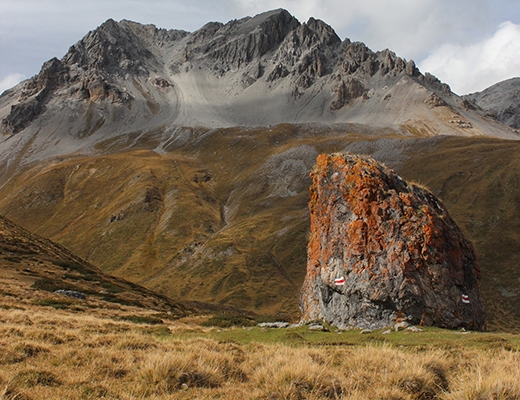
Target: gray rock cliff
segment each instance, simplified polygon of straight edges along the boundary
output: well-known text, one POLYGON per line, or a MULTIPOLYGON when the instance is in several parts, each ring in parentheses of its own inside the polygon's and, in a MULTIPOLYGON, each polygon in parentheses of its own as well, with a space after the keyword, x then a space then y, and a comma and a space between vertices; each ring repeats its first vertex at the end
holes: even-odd
POLYGON ((477 282, 480 276, 480 271, 472 245, 463 235, 441 202, 427 190, 404 181, 391 170, 369 157, 344 153, 318 156, 312 175, 310 208, 311 218, 311 234, 308 249, 307 274, 300 295, 300 306, 303 322, 324 321, 341 328, 379 329, 404 321, 408 324, 480 330, 484 328, 484 315, 477 282))
POLYGON ((465 100, 489 112, 498 119, 513 128, 520 129, 520 78, 513 78, 498 83, 482 91, 462 96, 465 100))

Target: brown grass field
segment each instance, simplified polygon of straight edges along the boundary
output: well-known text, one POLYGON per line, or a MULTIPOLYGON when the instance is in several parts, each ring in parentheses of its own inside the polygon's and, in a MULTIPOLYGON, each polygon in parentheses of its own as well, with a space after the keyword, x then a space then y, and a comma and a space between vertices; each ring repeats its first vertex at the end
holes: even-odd
POLYGON ((0 225, 0 400, 47 399, 447 399, 473 400, 520 399, 520 335, 502 332, 519 332, 518 286, 520 182, 517 143, 485 139, 443 138, 422 142, 374 141, 325 135, 302 137, 290 130, 252 133, 219 132, 200 139, 208 142, 164 155, 139 150, 90 158, 79 157, 33 166, 3 188, 0 199, 2 213, 35 232, 59 242, 111 274, 121 276, 166 295, 162 296, 103 272, 63 248, 4 222, 0 225), (306 175, 297 168, 292 180, 274 176, 279 162, 299 156, 277 156, 312 144, 320 153, 341 150, 350 143, 366 154, 395 144, 399 174, 425 184, 443 199, 451 214, 475 245, 483 273, 481 288, 491 334, 425 328, 422 332, 344 331, 311 332, 306 326, 283 329, 264 329, 255 325, 266 317, 231 310, 226 304, 262 313, 283 313, 297 318, 296 299, 304 272, 308 224, 306 175), (55 289, 76 289, 88 295, 86 301, 53 294, 55 289), (283 183, 297 194, 290 197, 271 196, 283 183), (180 299, 211 301, 213 306, 184 302, 180 299), (275 166, 265 174, 268 159, 275 166), (265 153, 254 152, 258 145, 265 153))
MULTIPOLYGON (((19 286, 15 282, 2 279, 2 291, 0 297, 0 400, 43 399, 407 399, 458 399, 463 400, 520 399, 520 339, 519 335, 480 333, 426 329, 422 332, 394 331, 384 334, 380 331, 362 334, 358 331, 339 332, 334 329, 324 332, 311 332, 306 326, 286 329, 266 329, 255 326, 223 328, 206 324, 210 316, 192 315, 178 319, 168 314, 136 307, 110 303, 97 299, 78 300, 19 286)), ((232 319, 221 316, 212 319, 217 326, 232 319)))
POLYGON ((372 155, 393 168, 404 178, 424 184, 439 196, 467 238, 474 244, 482 272, 480 285, 489 330, 520 332, 519 286, 520 266, 520 174, 520 142, 484 138, 444 137, 423 138, 396 136, 390 132, 359 132, 354 128, 333 130, 282 125, 271 128, 245 129, 234 128, 204 132, 190 132, 191 140, 179 147, 167 148, 164 154, 152 151, 161 141, 152 133, 142 136, 125 135, 99 144, 99 155, 67 157, 29 165, 0 189, 0 214, 29 230, 62 245, 110 275, 124 278, 177 301, 194 300, 236 307, 258 313, 298 315, 298 292, 305 276, 309 228, 308 205, 310 179, 308 175, 318 153, 345 151, 372 155))

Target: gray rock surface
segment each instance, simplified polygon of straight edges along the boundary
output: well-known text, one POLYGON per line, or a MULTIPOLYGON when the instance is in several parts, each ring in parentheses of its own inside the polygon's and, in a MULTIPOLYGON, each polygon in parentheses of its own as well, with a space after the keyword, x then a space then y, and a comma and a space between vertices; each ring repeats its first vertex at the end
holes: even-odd
POLYGON ((332 155, 320 154, 311 174, 313 181, 310 191, 311 234, 308 249, 307 273, 300 295, 300 306, 303 322, 325 321, 341 329, 362 328, 370 330, 392 327, 396 330, 405 329, 412 325, 419 325, 480 330, 484 328, 484 315, 477 283, 480 271, 472 245, 465 238, 440 201, 426 189, 407 183, 391 170, 369 157, 337 153, 332 155))
POLYGON ((483 109, 488 111, 502 122, 516 129, 520 129, 520 78, 513 78, 498 83, 480 92, 473 93, 463 96, 463 98, 483 109))
POLYGON ((277 328, 275 329, 285 328, 289 327, 289 323, 285 322, 266 322, 262 323, 259 323, 258 326, 264 328, 277 328))
POLYGON ((56 294, 59 294, 83 300, 86 300, 86 298, 85 294, 77 291, 71 290, 60 289, 53 292, 56 294))

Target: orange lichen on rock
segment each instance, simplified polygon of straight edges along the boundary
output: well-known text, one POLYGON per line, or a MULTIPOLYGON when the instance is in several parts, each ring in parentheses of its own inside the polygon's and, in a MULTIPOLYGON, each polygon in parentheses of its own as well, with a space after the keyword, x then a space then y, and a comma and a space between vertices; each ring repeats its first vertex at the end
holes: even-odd
POLYGON ((311 174, 313 182, 310 191, 311 234, 308 249, 307 275, 300 296, 300 305, 303 321, 324 320, 339 327, 380 328, 394 324, 397 319, 407 321, 412 324, 434 325, 439 327, 481 330, 484 325, 484 316, 477 283, 480 272, 471 243, 465 238, 440 201, 431 193, 420 187, 406 182, 391 170, 369 157, 347 154, 320 155, 316 158, 316 164, 311 174), (344 278, 345 284, 336 284, 335 279, 344 278))

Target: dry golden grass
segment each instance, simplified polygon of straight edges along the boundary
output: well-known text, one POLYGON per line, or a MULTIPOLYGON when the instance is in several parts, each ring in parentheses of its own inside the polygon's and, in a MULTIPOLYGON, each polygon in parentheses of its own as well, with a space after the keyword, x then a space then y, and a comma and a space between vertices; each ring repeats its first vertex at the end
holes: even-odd
MULTIPOLYGON (((441 198, 454 219, 475 247, 482 272, 480 286, 489 330, 520 332, 520 317, 518 281, 520 277, 520 243, 519 194, 520 142, 481 138, 446 137, 407 140, 393 132, 356 126, 302 127, 286 124, 268 128, 249 129, 231 128, 207 132, 202 129, 191 132, 192 140, 177 148, 174 140, 164 155, 151 150, 159 146, 160 132, 128 134, 99 144, 100 155, 94 157, 80 156, 29 165, 0 189, 0 213, 36 233, 56 241, 111 275, 123 277, 175 300, 194 300, 229 305, 264 314, 284 313, 294 316, 298 311, 298 295, 305 273, 309 225, 308 200, 309 171, 315 152, 330 153, 347 150, 373 155, 395 169, 405 179, 420 182, 441 198)), ((70 285, 78 282, 76 270, 65 278, 70 285)), ((123 294, 108 292, 123 301, 129 301, 123 294)), ((421 137, 429 133, 411 130, 412 134, 421 137)), ((16 263, 20 257, 10 256, 11 263, 16 263)))
MULTIPOLYGON (((489 330, 520 332, 520 312, 518 307, 520 270, 520 243, 519 194, 520 142, 481 138, 428 138, 408 140, 394 132, 357 126, 305 127, 285 124, 268 128, 246 129, 234 128, 191 132, 192 140, 179 147, 174 143, 163 155, 151 150, 159 146, 160 130, 144 135, 137 133, 110 139, 98 146, 100 154, 94 157, 78 156, 29 165, 0 189, 0 213, 30 230, 54 240, 105 271, 143 285, 172 299, 195 300, 229 305, 260 313, 297 314, 299 289, 304 279, 309 226, 308 201, 309 171, 317 153, 330 153, 347 150, 373 155, 394 168, 405 179, 421 182, 442 199, 451 215, 475 247, 482 272, 481 289, 489 330)), ((422 137, 430 133, 411 129, 411 134, 422 137)))
MULTIPOLYGON (((217 334, 216 328, 200 327, 201 317, 190 317, 183 320, 166 320, 160 325, 138 324, 119 319, 121 315, 149 316, 150 312, 129 307, 117 309, 93 309, 87 312, 73 312, 22 302, 14 296, 0 296, 0 399, 228 399, 444 399, 449 400, 520 399, 520 356, 517 346, 496 346, 497 342, 517 343, 508 336, 508 340, 482 335, 483 347, 458 345, 399 346, 375 342, 367 345, 318 346, 306 341, 291 340, 263 341, 262 336, 270 333, 256 327, 252 331, 234 327, 217 334), (244 332, 253 332, 259 340, 246 342, 239 336, 244 332)), ((299 334, 286 332, 285 339, 299 334)), ((334 332, 322 334, 342 337, 334 332)))

